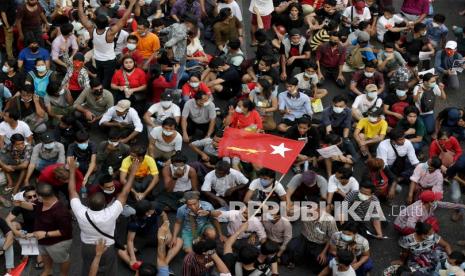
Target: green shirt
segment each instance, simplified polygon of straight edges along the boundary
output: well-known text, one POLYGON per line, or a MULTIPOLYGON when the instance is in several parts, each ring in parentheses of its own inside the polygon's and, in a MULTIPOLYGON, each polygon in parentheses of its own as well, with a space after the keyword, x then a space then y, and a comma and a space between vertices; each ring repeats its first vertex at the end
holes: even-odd
POLYGON ((416 132, 415 133, 414 135, 406 135, 407 140, 408 139, 411 139, 419 136, 423 138, 426 134, 426 129, 424 124, 420 118, 418 117, 414 125, 410 125, 407 120, 408 119, 401 119, 398 123, 396 128, 405 131, 409 129, 410 128, 414 128, 416 132))

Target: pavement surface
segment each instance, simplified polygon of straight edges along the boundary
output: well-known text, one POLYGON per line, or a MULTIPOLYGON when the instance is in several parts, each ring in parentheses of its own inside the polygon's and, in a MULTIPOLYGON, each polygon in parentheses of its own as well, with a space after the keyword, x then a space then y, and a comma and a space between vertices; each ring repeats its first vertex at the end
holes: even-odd
MULTIPOLYGON (((390 262, 398 258, 400 250, 397 244, 398 236, 392 227, 392 223, 400 208, 405 202, 407 189, 404 186, 402 192, 396 196, 395 200, 390 203, 383 203, 383 210, 388 220, 387 224, 384 228, 385 234, 390 238, 385 240, 370 240, 371 256, 374 262, 374 269, 371 274, 377 276, 382 274, 383 269, 389 266, 390 262)), ((438 210, 436 214, 440 221, 442 237, 451 243, 455 249, 463 250, 456 243, 457 240, 465 239, 464 226, 462 222, 456 223, 451 222, 450 217, 451 212, 447 210, 438 210)), ((446 24, 450 30, 453 25, 463 26, 465 22, 465 17, 458 16, 458 12, 465 7, 465 3, 461 1, 449 0, 436 0, 434 3, 434 9, 436 13, 441 13, 447 16, 446 24)), ((73 276, 80 275, 81 265, 79 237, 79 230, 75 222, 74 224, 74 238, 71 253, 71 268, 69 274, 73 276)), ((447 106, 453 106, 465 107, 465 100, 463 96, 463 89, 456 91, 447 93, 447 100, 443 101, 437 100, 437 110, 441 110, 447 106)), ((248 10, 250 0, 237 0, 241 6, 243 11, 246 41, 250 41, 250 16, 248 10)), ((347 93, 348 92, 337 88, 332 82, 327 82, 324 87, 329 91, 329 95, 323 100, 326 107, 334 95, 347 93)), ((312 275, 307 267, 298 267, 291 271, 281 266, 279 270, 281 275, 312 275)), ((141 250, 139 257, 141 260, 155 263, 155 258, 156 250, 152 248, 141 250)), ((170 266, 177 276, 182 274, 182 261, 185 254, 181 253, 173 260, 170 266)), ((135 275, 134 273, 123 263, 119 261, 117 276, 135 275)), ((33 269, 34 260, 27 267, 25 271, 22 275, 32 276, 39 275, 40 271, 33 269)), ((20 249, 16 243, 15 248, 16 263, 20 262, 19 257, 20 249)), ((300 225, 298 222, 294 224, 294 236, 298 235, 300 231, 300 225)), ((186 145, 182 150, 191 158, 195 157, 186 145)), ((245 50, 249 57, 253 57, 253 51, 246 42, 247 46, 245 50)), ((360 174, 359 165, 354 168, 356 178, 360 179, 360 174)), ((465 77, 459 76, 461 88, 465 87, 465 77)), ((9 210, 2 208, 0 211, 0 216, 5 217, 9 210)), ((394 0, 395 7, 399 10, 401 4, 401 0, 394 0)), ((449 199, 449 187, 445 187, 445 198, 449 199)), ((292 175, 287 175, 282 183, 286 184, 292 175)), ((4 267, 4 258, 0 258, 0 267, 4 267)), ((59 275, 58 267, 55 267, 54 275, 59 275)), ((102 138, 95 134, 91 136, 97 140, 102 138)), ((174 214, 170 214, 170 219, 174 219, 174 214)), ((449 38, 453 39, 452 33, 449 33, 449 38)), ((0 269, 0 273, 5 272, 0 269)), ((350 76, 345 77, 349 80, 350 76)))

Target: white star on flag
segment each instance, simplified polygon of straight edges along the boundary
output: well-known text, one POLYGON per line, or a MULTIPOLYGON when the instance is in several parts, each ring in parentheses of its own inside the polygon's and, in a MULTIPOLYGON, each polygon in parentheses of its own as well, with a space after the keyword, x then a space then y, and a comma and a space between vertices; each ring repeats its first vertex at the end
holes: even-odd
POLYGON ((285 152, 287 151, 291 151, 291 149, 290 148, 286 148, 284 145, 284 143, 282 143, 278 146, 273 145, 269 145, 273 148, 273 152, 270 154, 278 154, 282 156, 284 159, 285 157, 285 152))

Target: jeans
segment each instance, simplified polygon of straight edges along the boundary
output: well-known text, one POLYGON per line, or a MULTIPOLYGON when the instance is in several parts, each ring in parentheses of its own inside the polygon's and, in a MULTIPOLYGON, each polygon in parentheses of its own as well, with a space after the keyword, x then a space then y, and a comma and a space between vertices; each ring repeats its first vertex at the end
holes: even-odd
POLYGON ((111 80, 115 71, 116 67, 116 60, 100 61, 96 60, 96 63, 97 75, 105 89, 111 89, 111 80))
MULTIPOLYGON (((4 252, 5 256, 5 264, 7 269, 15 268, 14 267, 14 252, 13 245, 12 245, 4 252)), ((5 238, 3 235, 0 235, 0 246, 4 247, 3 246, 4 244, 6 239, 5 238)))
POLYGON ((432 114, 428 114, 420 115, 420 116, 423 121, 424 124, 426 128, 427 133, 430 134, 434 132, 435 128, 435 122, 434 113, 430 113, 432 114))
POLYGON ((43 169, 49 165, 55 164, 57 160, 49 160, 39 159, 37 164, 36 166, 36 170, 38 171, 42 171, 43 169))
POLYGON ((415 152, 419 152, 421 151, 423 146, 424 146, 424 142, 422 141, 420 142, 416 142, 412 143, 413 146, 415 150, 415 152))
POLYGON ((453 90, 458 90, 459 88, 459 81, 458 76, 456 73, 455 75, 451 75, 443 76, 443 78, 446 83, 448 87, 449 88, 453 90))
POLYGON ((353 162, 355 163, 360 157, 360 155, 358 154, 356 149, 352 141, 353 140, 348 139, 344 139, 343 145, 342 146, 344 151, 349 153, 352 157, 353 162))

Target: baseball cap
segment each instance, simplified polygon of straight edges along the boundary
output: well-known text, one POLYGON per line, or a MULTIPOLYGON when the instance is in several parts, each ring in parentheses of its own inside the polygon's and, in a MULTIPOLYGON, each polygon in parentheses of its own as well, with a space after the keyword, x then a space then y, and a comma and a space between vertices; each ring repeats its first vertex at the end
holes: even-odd
POLYGON ((366 31, 362 31, 358 33, 357 37, 357 41, 360 42, 368 42, 370 40, 370 36, 366 31))
POLYGON ((121 100, 117 103, 116 108, 115 106, 116 111, 121 112, 123 112, 130 108, 131 104, 132 103, 128 100, 125 99, 121 100))
POLYGON ((367 86, 366 84, 365 90, 368 92, 377 92, 378 90, 377 86, 374 84, 368 84, 367 86))
POLYGON ((460 118, 460 111, 456 108, 452 108, 448 111, 447 116, 447 125, 450 126, 454 126, 460 118))
POLYGON ((457 47, 457 42, 455 41, 447 41, 446 45, 445 46, 446 49, 451 49, 455 50, 457 47))
POLYGON ((41 139, 42 137, 42 143, 47 144, 53 142, 55 140, 51 132, 46 132, 42 135, 41 139))
POLYGON ((428 203, 442 199, 442 193, 440 192, 434 192, 429 190, 425 190, 427 191, 424 191, 420 194, 419 199, 424 203, 428 203))
POLYGON ((304 172, 303 171, 301 180, 303 184, 309 187, 311 187, 315 185, 316 183, 316 174, 315 172, 311 170, 308 170, 304 172))
POLYGON ((161 101, 173 101, 172 93, 170 92, 164 92, 161 96, 161 101))

